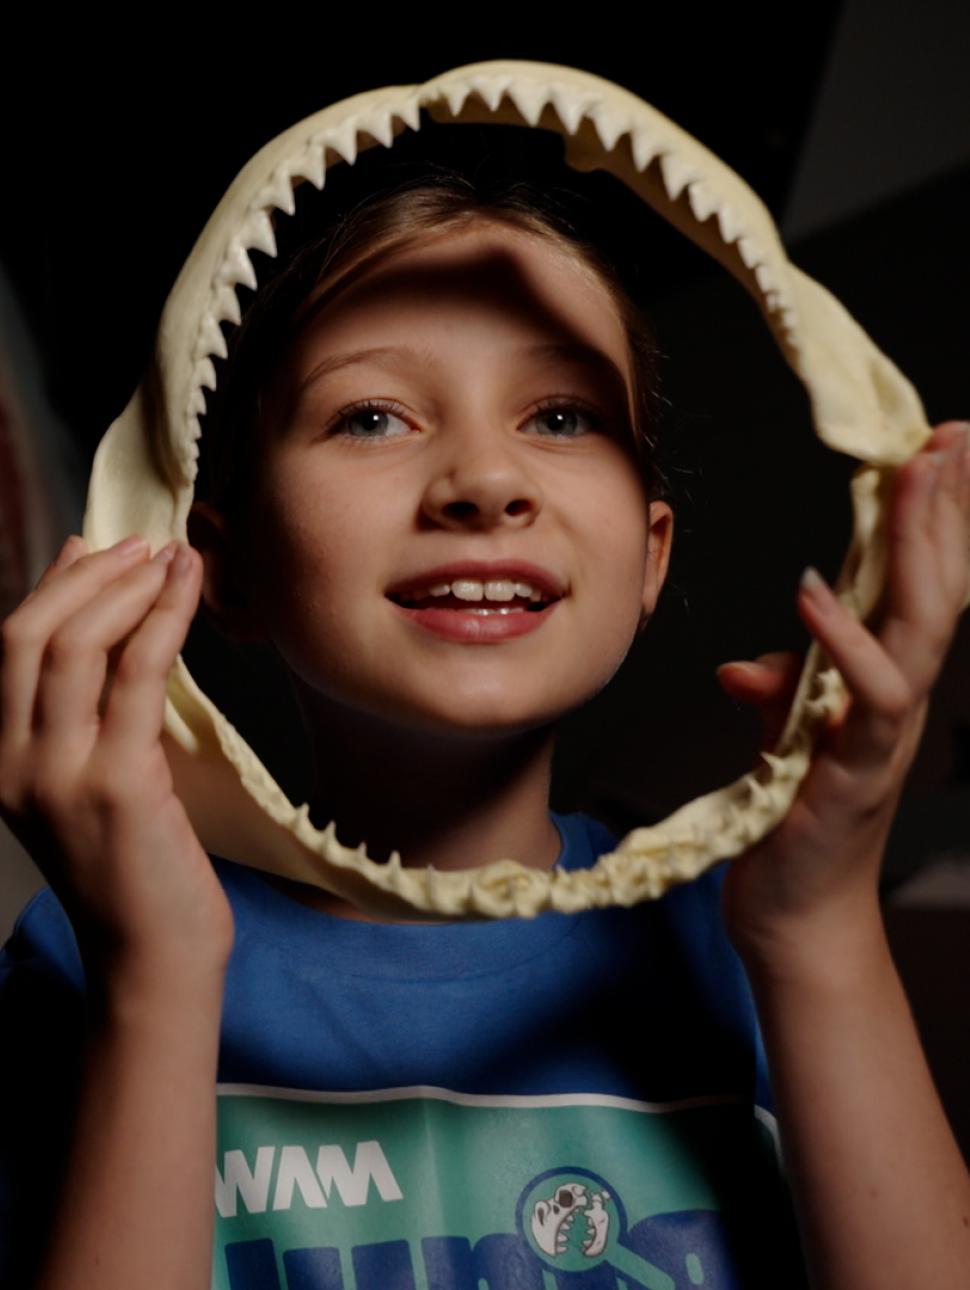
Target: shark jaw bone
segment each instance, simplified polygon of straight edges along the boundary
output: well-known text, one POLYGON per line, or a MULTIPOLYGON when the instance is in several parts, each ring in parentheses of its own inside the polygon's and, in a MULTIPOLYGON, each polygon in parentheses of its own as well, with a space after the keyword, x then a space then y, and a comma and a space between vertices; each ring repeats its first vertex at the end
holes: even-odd
MULTIPOLYGON (((391 146, 404 129, 420 130, 422 109, 436 122, 515 125, 553 130, 564 138, 566 163, 578 170, 606 169, 734 275, 756 301, 786 361, 807 389, 816 433, 827 445, 861 460, 852 480, 853 536, 834 590, 861 620, 876 606, 884 588, 887 558, 886 513, 894 469, 918 452, 932 433, 917 392, 831 294, 788 261, 770 214, 753 191, 712 153, 640 98, 609 81, 568 66, 498 59, 457 68, 422 84, 363 92, 304 119, 259 149, 233 181, 197 240, 166 301, 149 373, 101 441, 92 468, 82 534, 95 551, 137 529, 158 549, 173 537, 185 541, 196 476, 204 390, 217 388, 213 356, 227 356, 220 323, 242 320, 236 288, 258 286, 249 251, 276 256, 273 216, 295 211, 294 188, 305 181, 322 190, 331 166, 354 163, 361 150, 391 146)), ((253 751, 192 678, 180 655, 169 674, 162 739, 180 798, 206 851, 336 893, 376 917, 530 918, 547 909, 570 912, 655 898, 755 843, 782 819, 809 767, 818 729, 841 704, 845 684, 812 642, 781 739, 757 771, 688 803, 657 825, 635 829, 588 871, 536 870, 508 858, 455 873, 405 867, 396 851, 385 865, 339 843, 334 820, 321 832, 309 820, 308 807, 292 805, 253 751)))

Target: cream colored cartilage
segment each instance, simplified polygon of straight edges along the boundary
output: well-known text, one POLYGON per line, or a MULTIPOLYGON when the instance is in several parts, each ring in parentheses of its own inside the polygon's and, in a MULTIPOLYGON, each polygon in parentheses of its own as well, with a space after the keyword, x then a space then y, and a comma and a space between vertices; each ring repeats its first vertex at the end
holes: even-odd
MULTIPOLYGON (((212 357, 227 353, 219 323, 241 321, 236 286, 257 286, 249 251, 276 255, 272 214, 295 210, 294 189, 305 180, 323 189, 328 169, 420 126, 420 110, 439 122, 514 124, 553 130, 564 137, 566 161, 576 170, 608 170, 736 277, 756 301, 784 357, 807 391, 816 432, 825 444, 860 460, 851 482, 854 533, 834 590, 864 620, 882 595, 887 561, 886 514, 894 470, 920 449, 932 433, 916 390, 830 293, 788 260, 768 210, 747 185, 706 148, 637 96, 607 80, 567 66, 501 59, 463 66, 417 86, 389 87, 352 96, 301 121, 262 147, 234 179, 194 246, 164 306, 148 376, 99 444, 90 481, 82 535, 95 551, 134 531, 144 533, 155 550, 173 537, 187 541, 186 523, 194 492, 204 388, 217 387, 212 357)), ((686 804, 656 826, 635 829, 588 871, 534 870, 507 858, 459 873, 406 867, 396 851, 385 865, 339 843, 334 822, 321 832, 310 823, 306 805, 292 805, 247 743, 195 683, 180 655, 169 675, 163 741, 179 795, 204 847, 214 854, 332 891, 374 915, 413 917, 414 911, 446 919, 535 915, 548 908, 566 912, 651 899, 761 839, 785 814, 810 764, 817 728, 839 706, 845 688, 815 642, 809 649, 782 737, 756 772, 686 804)))

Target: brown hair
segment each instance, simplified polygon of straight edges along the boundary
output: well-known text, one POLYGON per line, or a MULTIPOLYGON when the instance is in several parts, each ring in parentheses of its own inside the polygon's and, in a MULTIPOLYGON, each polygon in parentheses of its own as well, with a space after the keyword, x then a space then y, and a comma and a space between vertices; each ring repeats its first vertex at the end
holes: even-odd
POLYGON ((261 421, 264 392, 300 327, 307 297, 332 289, 343 277, 380 256, 457 225, 483 219, 500 222, 551 240, 577 257, 597 275, 611 293, 627 336, 634 395, 633 451, 648 500, 669 494, 669 484, 659 459, 659 392, 656 360, 658 353, 648 316, 628 292, 620 269, 598 240, 580 232, 568 209, 550 192, 519 178, 488 188, 453 167, 425 164, 415 176, 384 191, 372 191, 299 242, 282 264, 274 263, 275 274, 258 289, 228 339, 228 358, 221 363, 217 392, 208 394, 196 492, 234 519, 248 496, 256 457, 254 434, 261 421))

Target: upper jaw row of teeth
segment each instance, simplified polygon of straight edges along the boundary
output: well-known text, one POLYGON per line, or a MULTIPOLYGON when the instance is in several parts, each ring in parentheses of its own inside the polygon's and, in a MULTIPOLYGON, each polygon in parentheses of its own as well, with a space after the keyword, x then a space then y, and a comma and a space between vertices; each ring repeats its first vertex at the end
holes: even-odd
POLYGON ((443 582, 430 587, 425 591, 412 592, 406 598, 415 599, 422 595, 441 596, 452 594, 457 598, 470 601, 486 600, 499 601, 511 601, 516 595, 535 601, 547 599, 546 594, 524 582, 504 580, 481 581, 469 579, 460 579, 452 582, 443 582))
MULTIPOLYGON (((793 304, 767 262, 763 249, 742 225, 738 212, 717 196, 693 163, 672 147, 660 123, 631 118, 625 121, 605 112, 598 96, 565 85, 521 83, 514 76, 486 74, 447 83, 442 90, 452 113, 458 116, 468 95, 476 91, 494 112, 505 94, 509 94, 523 118, 535 126, 547 104, 552 104, 570 134, 575 134, 585 116, 594 124, 604 149, 611 152, 623 132, 629 129, 635 165, 642 172, 656 155, 669 199, 674 202, 685 188, 695 217, 702 222, 715 212, 724 242, 735 245, 747 268, 753 271, 769 307, 781 313, 783 330, 791 343, 797 342, 793 304)), ((358 153, 358 132, 368 133, 386 147, 393 147, 395 116, 416 132, 420 128, 419 103, 416 95, 380 101, 369 111, 311 136, 300 154, 283 159, 256 196, 212 283, 212 294, 194 347, 195 377, 189 398, 188 417, 196 418, 207 410, 202 388, 216 389, 216 374, 210 356, 226 357, 227 347, 219 325, 223 320, 238 325, 242 314, 235 290, 240 284, 256 290, 257 280, 248 252, 256 248, 273 257, 277 250, 270 210, 279 209, 294 214, 293 180, 307 179, 318 188, 324 188, 328 148, 353 165, 358 153)))

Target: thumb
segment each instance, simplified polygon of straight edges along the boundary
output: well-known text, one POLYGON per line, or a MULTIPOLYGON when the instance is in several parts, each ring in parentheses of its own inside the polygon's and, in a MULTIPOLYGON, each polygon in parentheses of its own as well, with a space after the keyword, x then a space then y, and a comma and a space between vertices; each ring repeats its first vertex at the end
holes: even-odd
POLYGON ((715 671, 721 685, 734 696, 745 701, 758 703, 771 700, 788 688, 794 691, 802 661, 799 655, 792 651, 776 651, 759 655, 755 661, 740 660, 723 663, 715 671))
POLYGON ((717 677, 724 690, 735 699, 756 706, 760 711, 762 731, 759 749, 771 750, 781 735, 796 690, 803 660, 795 651, 778 651, 763 654, 753 661, 733 661, 720 665, 716 670, 717 677))

